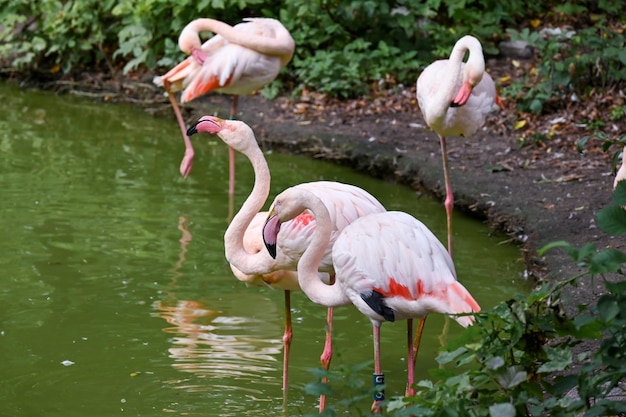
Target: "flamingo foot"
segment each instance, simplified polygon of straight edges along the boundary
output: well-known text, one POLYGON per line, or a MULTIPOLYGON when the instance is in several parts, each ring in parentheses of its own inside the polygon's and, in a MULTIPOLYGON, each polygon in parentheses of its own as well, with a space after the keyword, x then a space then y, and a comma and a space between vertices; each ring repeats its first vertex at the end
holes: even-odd
POLYGON ((193 165, 193 161, 195 154, 193 150, 194 149, 187 149, 184 156, 182 161, 181 162, 180 168, 179 170, 182 176, 186 179, 189 175, 191 171, 193 165))

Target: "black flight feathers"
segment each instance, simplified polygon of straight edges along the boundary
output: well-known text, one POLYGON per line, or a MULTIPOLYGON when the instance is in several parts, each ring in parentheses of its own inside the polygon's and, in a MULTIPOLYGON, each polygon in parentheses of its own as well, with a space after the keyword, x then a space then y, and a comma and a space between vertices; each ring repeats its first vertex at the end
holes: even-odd
POLYGON ((392 309, 385 304, 384 297, 381 293, 372 290, 367 292, 361 293, 360 295, 363 300, 372 310, 381 316, 387 321, 391 322, 395 321, 395 317, 393 309, 392 309))

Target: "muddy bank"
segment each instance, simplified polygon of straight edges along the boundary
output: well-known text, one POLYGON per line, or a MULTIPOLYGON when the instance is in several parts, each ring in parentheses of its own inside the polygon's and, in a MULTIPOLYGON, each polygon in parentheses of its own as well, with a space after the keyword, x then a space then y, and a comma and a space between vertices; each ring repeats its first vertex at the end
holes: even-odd
MULTIPOLYGON (((520 247, 531 280, 561 280, 582 272, 562 250, 553 250, 543 257, 537 256, 537 250, 549 242, 564 240, 576 246, 594 242, 599 248, 614 247, 620 250, 626 249, 622 241, 606 235, 595 226, 595 213, 610 202, 613 178, 606 154, 584 154, 531 147, 520 148, 506 126, 506 119, 499 116, 488 122, 483 130, 470 139, 452 138, 448 141, 452 181, 455 192, 455 209, 466 213, 507 234, 520 247)), ((252 126, 262 147, 267 150, 302 154, 343 164, 376 177, 407 185, 418 191, 443 200, 445 193, 438 137, 424 126, 417 107, 382 115, 370 114, 345 116, 331 111, 322 118, 308 118, 296 113, 292 103, 285 99, 270 101, 258 96, 240 99, 239 117, 252 126)), ((229 97, 211 96, 195 102, 185 110, 186 119, 191 122, 205 114, 228 115, 229 97)), ((589 289, 590 280, 583 280, 578 287, 569 289, 566 295, 566 309, 573 314, 578 304, 591 304, 601 291, 599 280, 595 280, 596 289, 589 289)), ((149 109, 155 116, 172 118, 170 109, 164 101, 163 105, 149 109)))

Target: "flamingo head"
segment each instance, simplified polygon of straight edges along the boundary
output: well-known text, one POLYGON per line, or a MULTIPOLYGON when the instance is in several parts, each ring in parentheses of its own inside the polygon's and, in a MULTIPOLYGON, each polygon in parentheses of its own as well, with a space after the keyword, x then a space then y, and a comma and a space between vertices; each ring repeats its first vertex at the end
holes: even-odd
POLYGON ((200 133, 218 134, 223 128, 224 120, 213 116, 203 116, 195 123, 188 128, 187 132, 187 136, 192 136, 193 134, 200 133))
POLYGON ((278 236, 282 224, 296 218, 308 209, 312 201, 323 206, 320 200, 312 193, 300 187, 296 186, 285 190, 276 197, 270 209, 267 219, 263 228, 263 239, 266 247, 271 256, 275 259, 277 255, 277 244, 278 236))
POLYGON ((474 87, 478 85, 481 81, 485 72, 485 64, 482 52, 482 48, 476 39, 471 39, 476 43, 473 45, 474 51, 470 50, 470 57, 463 67, 463 83, 458 93, 451 103, 451 107, 459 107, 465 104, 471 95, 474 87))
POLYGON ((252 146, 258 146, 253 131, 248 125, 241 121, 235 120, 226 120, 213 116, 206 115, 202 117, 187 130, 187 137, 197 133, 202 133, 217 134, 223 142, 238 151, 245 153, 247 149, 252 146))
POLYGON ((187 54, 191 54, 193 50, 201 48, 201 41, 198 32, 197 28, 191 23, 185 27, 181 32, 178 39, 178 43, 180 50, 187 54))
POLYGON ((450 106, 453 107, 459 107, 465 105, 472 93, 474 87, 479 84, 482 79, 484 72, 484 65, 482 71, 479 71, 473 68, 472 66, 466 65, 466 69, 465 73, 466 75, 465 80, 456 96, 453 100, 450 106))

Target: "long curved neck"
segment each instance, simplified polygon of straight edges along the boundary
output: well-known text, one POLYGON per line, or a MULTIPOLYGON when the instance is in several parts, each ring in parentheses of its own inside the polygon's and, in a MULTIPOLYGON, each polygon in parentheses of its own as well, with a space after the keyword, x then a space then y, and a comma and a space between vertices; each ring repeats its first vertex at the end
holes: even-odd
POLYGON ((465 36, 456 42, 446 63, 445 70, 441 76, 442 82, 438 90, 434 106, 433 114, 444 119, 452 101, 462 84, 466 81, 468 69, 475 69, 484 71, 485 64, 480 43, 474 38, 470 36, 465 36), (469 55, 467 60, 467 64, 463 64, 463 59, 469 50, 469 55))
POLYGON ((263 251, 253 254, 248 253, 244 247, 243 240, 245 232, 255 215, 260 211, 268 197, 270 190, 271 177, 268 165, 262 152, 256 144, 243 152, 252 164, 255 175, 253 189, 239 211, 232 220, 224 235, 225 255, 228 262, 234 265, 240 270, 246 274, 267 273, 267 270, 258 270, 258 267, 264 260, 267 264, 267 259, 271 259, 269 255, 263 251))
MULTIPOLYGON (((264 36, 254 36, 244 31, 238 30, 231 26, 223 22, 214 19, 206 18, 200 18, 189 23, 182 31, 179 40, 185 35, 190 37, 195 35, 198 40, 197 48, 201 47, 198 33, 201 31, 209 31, 220 35, 228 41, 245 47, 267 55, 288 56, 290 61, 293 54, 295 44, 288 32, 284 29, 285 34, 277 34, 276 38, 264 36)), ((183 51, 188 53, 191 51, 183 51)))
POLYGON ((316 228, 314 235, 309 245, 301 257, 298 263, 298 281, 302 290, 313 302, 330 307, 340 306, 350 304, 350 300, 337 282, 330 285, 325 284, 319 277, 318 272, 319 265, 326 249, 330 241, 332 230, 332 223, 327 208, 319 198, 315 197, 308 200, 307 206, 315 218, 316 228))

